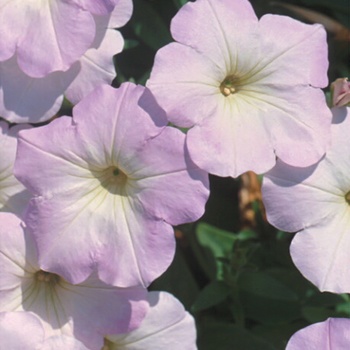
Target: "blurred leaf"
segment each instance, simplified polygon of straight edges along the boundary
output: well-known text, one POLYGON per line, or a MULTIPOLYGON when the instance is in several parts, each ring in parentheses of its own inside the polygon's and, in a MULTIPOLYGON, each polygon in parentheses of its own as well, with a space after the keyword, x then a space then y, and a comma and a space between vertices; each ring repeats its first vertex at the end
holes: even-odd
POLYGON ((334 306, 342 302, 343 298, 339 295, 327 292, 317 292, 317 293, 313 295, 307 299, 306 304, 312 306, 334 306))
POLYGON ((343 303, 337 305, 336 310, 337 312, 345 314, 344 315, 344 317, 350 317, 350 301, 343 303))
MULTIPOLYGON (((284 350, 286 348, 287 342, 294 333, 303 328, 309 325, 306 321, 301 320, 296 322, 286 324, 278 325, 259 325, 253 328, 252 332, 257 335, 274 345, 278 349, 284 350)), ((308 350, 306 349, 299 349, 302 350, 308 350)))
POLYGON ((180 9, 184 4, 188 2, 188 0, 173 0, 174 3, 177 8, 180 9))
POLYGON ((300 306, 298 302, 286 301, 268 298, 264 298, 248 292, 240 293, 240 300, 243 305, 245 313, 246 318, 256 321, 265 325, 285 324, 302 318, 300 306))
POLYGON ((213 281, 204 288, 199 294, 196 300, 191 309, 192 312, 197 312, 202 310, 207 309, 220 303, 225 300, 231 291, 229 286, 225 283, 220 281, 213 281))
POLYGON ((233 246, 235 239, 234 235, 230 232, 222 230, 203 222, 198 224, 196 231, 196 235, 200 243, 204 246, 209 248, 213 253, 215 257, 223 257, 227 256, 232 252, 233 246))
POLYGON ((328 318, 337 316, 336 312, 331 310, 324 307, 323 307, 306 306, 302 308, 302 314, 305 319, 309 322, 311 323, 315 323, 324 321, 328 318))
POLYGON ((273 267, 263 271, 270 276, 274 278, 287 287, 297 295, 299 299, 303 299, 307 294, 310 290, 317 292, 317 289, 307 280, 306 280, 296 268, 289 268, 273 267))
POLYGON ((133 16, 131 20, 131 24, 133 28, 136 35, 147 45, 155 50, 156 50, 172 41, 170 33, 162 18, 153 8, 149 3, 143 0, 134 0, 134 11, 133 16))
POLYGON ((167 291, 177 297, 184 305, 186 309, 190 309, 191 306, 194 302, 199 292, 198 286, 185 260, 181 250, 177 249, 174 259, 172 263, 165 273, 153 282, 149 288, 151 290, 162 290, 167 291))
MULTIPOLYGON (((202 248, 202 256, 201 260, 204 270, 212 268, 214 262, 215 270, 218 279, 223 279, 224 269, 224 263, 217 258, 224 258, 229 256, 232 251, 235 239, 233 233, 223 230, 217 228, 206 223, 201 222, 197 225, 196 230, 196 236, 198 241, 202 248)), ((215 275, 210 277, 215 279, 215 275)))
POLYGON ((130 49, 138 46, 139 44, 140 43, 136 40, 132 39, 125 39, 124 42, 124 50, 130 49))
POLYGON ((226 323, 207 323, 202 322, 199 326, 198 333, 198 348, 201 350, 275 350, 276 348, 261 338, 246 330, 226 323))
POLYGON ((263 272, 245 272, 240 275, 238 282, 239 287, 242 291, 246 291, 250 293, 264 298, 289 301, 294 301, 298 300, 297 294, 292 290, 274 278, 263 272))
POLYGON ((235 235, 236 239, 242 241, 246 240, 253 239, 257 238, 257 233, 255 231, 246 229, 239 232, 239 233, 235 235))

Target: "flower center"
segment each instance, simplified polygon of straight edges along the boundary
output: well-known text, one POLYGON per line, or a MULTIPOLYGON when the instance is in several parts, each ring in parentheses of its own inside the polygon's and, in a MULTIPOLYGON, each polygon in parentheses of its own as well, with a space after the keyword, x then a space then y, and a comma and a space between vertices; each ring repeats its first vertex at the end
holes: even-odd
POLYGON ((111 350, 113 347, 113 343, 107 339, 105 337, 104 339, 104 344, 101 350, 111 350))
POLYGON ((126 174, 119 168, 114 166, 111 166, 101 172, 97 177, 101 183, 102 186, 107 189, 110 193, 122 195, 123 194, 123 190, 128 179, 126 174))
POLYGON ((346 203, 347 202, 350 206, 350 190, 345 196, 346 203))
POLYGON ((239 78, 234 75, 229 75, 231 76, 227 76, 220 85, 220 92, 226 97, 237 92, 238 90, 239 82, 239 78))
POLYGON ((51 285, 52 286, 56 285, 60 280, 60 276, 59 276, 56 274, 48 272, 41 270, 40 270, 36 272, 35 275, 37 281, 47 283, 51 285))

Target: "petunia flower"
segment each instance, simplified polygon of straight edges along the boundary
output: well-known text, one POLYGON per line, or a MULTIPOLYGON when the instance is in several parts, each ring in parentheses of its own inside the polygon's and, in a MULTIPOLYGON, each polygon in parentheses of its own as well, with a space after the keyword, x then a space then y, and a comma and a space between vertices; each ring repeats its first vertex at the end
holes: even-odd
POLYGON ((0 211, 12 212, 19 216, 22 215, 31 196, 29 191, 13 176, 13 166, 14 164, 17 146, 17 135, 19 131, 31 127, 28 125, 14 126, 10 128, 6 122, 0 120, 0 211))
POLYGON ((166 270, 173 259, 175 244, 172 226, 197 220, 203 213, 208 194, 208 175, 192 163, 185 151, 185 135, 177 129, 167 126, 167 120, 163 110, 156 104, 151 94, 145 88, 127 83, 116 89, 106 85, 98 88, 73 108, 73 118, 61 117, 47 125, 20 133, 18 155, 15 166, 15 175, 36 197, 30 202, 26 222, 36 238, 38 246, 40 266, 44 269, 60 274, 73 283, 79 283, 88 277, 96 266, 100 278, 107 283, 123 287, 139 284, 146 286, 166 270))
MULTIPOLYGON (((114 29, 122 26, 130 19, 132 11, 132 0, 120 0, 112 13, 102 16, 92 16, 95 28, 93 40, 85 51, 70 65, 66 71, 58 70, 41 77, 33 77, 24 72, 18 64, 16 53, 12 58, 0 63, 0 115, 10 122, 21 123, 25 122, 36 123, 45 121, 53 117, 62 104, 64 96, 71 102, 75 104, 100 84, 110 84, 116 75, 113 56, 122 51, 124 41, 119 31, 114 29)), ((47 53, 50 48, 42 43, 40 49, 44 51, 51 61, 51 56, 47 53)), ((102 2, 96 0, 96 4, 102 2)))
POLYGON ((96 26, 93 15, 109 15, 119 0, 72 0, 68 1, 60 0, 47 1, 43 0, 28 0, 24 2, 20 0, 0 0, 0 61, 5 61, 16 54, 19 67, 29 76, 39 78, 55 71, 65 71, 87 51, 94 40, 96 30, 96 26))
POLYGON ((300 350, 304 349, 311 350, 344 350, 350 348, 350 319, 342 318, 328 318, 326 321, 313 324, 296 332, 289 341, 285 350, 300 350))
POLYGON ((292 166, 308 166, 318 161, 328 148, 331 117, 321 87, 327 86, 327 55, 326 32, 321 25, 307 25, 288 17, 268 14, 258 20, 248 0, 198 0, 184 5, 173 19, 171 25, 172 36, 176 41, 158 50, 150 78, 147 84, 159 104, 167 113, 171 122, 180 127, 191 128, 187 134, 187 146, 192 160, 202 169, 220 176, 237 176, 250 169, 260 174, 274 167, 276 156, 292 166))
POLYGON ((264 203, 267 211, 267 218, 271 224, 284 231, 298 232, 292 242, 290 249, 293 261, 304 276, 312 282, 322 291, 328 291, 336 293, 350 293, 350 272, 349 268, 350 260, 350 166, 350 108, 334 108, 333 112, 332 137, 332 146, 325 156, 318 164, 304 168, 292 167, 278 160, 276 166, 264 176, 262 191, 264 203))
MULTIPOLYGON (((46 338, 53 336, 66 336, 75 337, 93 350, 100 350, 103 345, 103 335, 111 333, 124 333, 132 330, 139 326, 147 311, 146 290, 137 287, 124 289, 113 287, 102 282, 94 274, 80 284, 72 285, 60 276, 43 270, 38 263, 37 252, 33 238, 19 218, 11 213, 0 213, 1 226, 0 231, 0 266, 1 270, 0 289, 0 312, 28 311, 33 313, 39 317, 43 325, 46 338)), ((75 249, 80 249, 76 245, 75 249)))
POLYGON ((169 349, 174 350, 193 350, 197 349, 196 342, 196 330, 193 317, 186 311, 181 303, 174 297, 170 294, 165 292, 150 292, 148 298, 150 305, 150 309, 147 314, 140 327, 128 333, 124 334, 107 336, 103 350, 142 350, 146 349, 159 350, 169 349))

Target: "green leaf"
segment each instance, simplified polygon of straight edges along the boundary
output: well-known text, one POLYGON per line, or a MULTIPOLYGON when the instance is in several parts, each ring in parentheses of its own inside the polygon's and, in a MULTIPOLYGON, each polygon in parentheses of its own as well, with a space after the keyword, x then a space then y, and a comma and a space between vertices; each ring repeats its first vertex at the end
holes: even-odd
POLYGON ((302 314, 305 319, 309 322, 311 323, 315 323, 324 321, 328 318, 337 316, 336 312, 329 309, 322 307, 306 306, 302 308, 302 314))
POLYGON ((174 3, 177 8, 180 9, 184 4, 188 2, 188 0, 173 0, 174 3))
POLYGON ((244 309, 246 319, 250 319, 258 322, 265 325, 271 325, 273 326, 282 324, 286 324, 299 319, 302 317, 301 312, 300 304, 298 302, 294 301, 279 300, 275 299, 261 297, 255 294, 247 292, 240 292, 240 299, 244 309))
POLYGON ((199 292, 199 288, 195 279, 183 255, 182 251, 178 248, 176 251, 174 259, 172 263, 165 273, 153 282, 149 288, 149 290, 163 290, 168 292, 172 294, 178 298, 184 305, 186 309, 189 309, 196 299, 199 292))
MULTIPOLYGON (((253 333, 269 342, 274 345, 278 349, 285 349, 288 341, 294 333, 303 328, 309 325, 306 321, 302 320, 295 321, 297 322, 278 325, 259 325, 255 326, 252 330, 253 333)), ((299 349, 302 350, 308 350, 306 349, 299 349)))
POLYGON ((138 46, 139 44, 140 43, 136 40, 130 39, 125 39, 124 42, 124 47, 123 49, 125 50, 133 48, 138 46))
POLYGON ((264 298, 271 299, 291 301, 297 301, 298 297, 296 293, 288 287, 266 273, 262 272, 245 272, 240 275, 238 282, 239 286, 242 291, 246 291, 250 293, 264 298))
POLYGON ((337 305, 343 301, 342 297, 339 295, 327 292, 317 292, 317 293, 313 295, 307 299, 307 304, 311 306, 324 306, 328 307, 337 305))
POLYGON ((226 323, 203 322, 199 324, 198 335, 198 348, 202 350, 272 350, 276 350, 275 347, 259 337, 248 331, 242 328, 226 323))
POLYGON ((338 312, 344 314, 344 317, 350 317, 350 301, 343 303, 337 305, 336 310, 338 312))
POLYGON ((217 281, 215 280, 209 284, 201 291, 191 309, 192 312, 197 312, 202 310, 207 309, 220 303, 225 300, 231 291, 230 287, 225 283, 221 281, 217 281))
POLYGON ((232 252, 234 241, 235 243, 236 238, 233 233, 223 230, 217 228, 206 223, 200 222, 196 229, 196 235, 198 240, 203 247, 208 247, 215 257, 226 257, 232 252))
POLYGON ((172 41, 172 39, 168 28, 165 24, 162 18, 154 9, 149 3, 143 0, 134 0, 134 11, 133 16, 131 20, 131 25, 136 35, 147 45, 153 49, 156 50, 172 41))

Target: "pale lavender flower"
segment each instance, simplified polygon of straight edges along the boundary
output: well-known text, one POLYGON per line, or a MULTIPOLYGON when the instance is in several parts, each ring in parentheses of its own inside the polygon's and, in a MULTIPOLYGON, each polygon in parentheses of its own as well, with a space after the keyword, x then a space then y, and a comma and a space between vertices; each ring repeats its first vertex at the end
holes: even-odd
POLYGON ((4 61, 16 55, 19 68, 29 76, 39 78, 55 71, 65 71, 89 49, 94 40, 96 32, 96 25, 92 14, 107 15, 112 11, 119 0, 72 0, 68 1, 62 0, 54 0, 50 1, 42 0, 0 0, 0 61, 4 61))
POLYGON ((193 350, 197 349, 196 342, 196 329, 193 317, 185 310, 183 306, 175 297, 168 293, 164 292, 150 292, 148 298, 150 305, 150 310, 142 322, 140 327, 131 332, 124 334, 107 336, 103 350, 144 350, 146 349, 159 350, 169 349, 174 350, 193 350))
MULTIPOLYGON (((41 77, 32 77, 18 65, 18 59, 16 53, 12 58, 0 63, 0 115, 10 122, 21 123, 25 122, 36 123, 48 120, 58 111, 63 101, 64 96, 74 104, 80 100, 100 84, 110 84, 116 75, 113 59, 113 55, 122 51, 124 41, 120 33, 114 29, 122 26, 130 19, 132 11, 132 0, 119 0, 112 13, 102 16, 91 15, 95 29, 92 41, 83 53, 72 62, 66 70, 56 70, 41 77)), ((38 43, 39 49, 46 53, 48 61, 52 60, 50 49, 43 43, 38 43)), ((20 5, 24 8, 28 5, 20 5)), ((95 3, 102 3, 101 0, 95 3)), ((66 14, 68 19, 70 15, 66 14)))
MULTIPOLYGON (((63 336, 75 337, 93 350, 100 350, 103 345, 103 335, 111 333, 124 333, 137 328, 147 312, 148 306, 146 299, 147 291, 142 288, 131 288, 121 289, 107 285, 99 280, 94 274, 77 285, 70 284, 59 275, 42 270, 38 262, 37 253, 34 240, 18 217, 10 213, 0 213, 1 225, 0 230, 0 268, 1 272, 0 287, 0 312, 11 311, 30 311, 39 317, 43 325, 46 338, 53 336, 63 336)), ((79 246, 74 246, 75 250, 79 251, 79 246)), ((64 259, 64 257, 56 257, 56 259, 64 259)))
POLYGON ((22 215, 26 207, 31 196, 29 192, 13 175, 13 167, 15 159, 17 146, 17 135, 20 130, 30 128, 29 125, 14 126, 10 128, 6 122, 0 120, 0 211, 12 212, 19 216, 22 215))
POLYGON ((127 83, 116 89, 105 85, 97 89, 73 108, 73 118, 61 117, 47 125, 20 133, 18 152, 15 168, 16 177, 36 196, 30 203, 26 222, 36 238, 39 251, 39 260, 42 268, 58 273, 74 284, 85 280, 94 268, 98 269, 99 277, 107 283, 123 287, 139 284, 146 286, 166 270, 174 257, 175 243, 172 225, 194 221, 202 215, 209 192, 208 185, 208 175, 193 164, 185 152, 185 135, 175 128, 167 127, 167 121, 164 111, 157 105, 149 91, 142 87, 127 83))
POLYGON ((171 25, 171 32, 177 42, 169 44, 158 51, 150 78, 147 85, 155 95, 157 101, 167 113, 171 122, 177 126, 191 128, 187 134, 187 145, 191 158, 201 168, 211 173, 222 176, 237 176, 249 169, 261 174, 275 165, 276 156, 292 166, 308 166, 318 161, 328 148, 331 117, 321 87, 327 86, 327 55, 326 32, 320 24, 307 25, 288 17, 268 14, 258 20, 248 0, 198 0, 184 5, 173 19, 171 25))
POLYGON ((312 282, 322 291, 328 291, 338 293, 350 293, 350 287, 350 190, 350 108, 333 108, 332 141, 332 146, 323 159, 316 165, 304 168, 291 167, 279 160, 274 168, 265 175, 262 188, 264 202, 267 212, 267 217, 270 223, 280 229, 291 232, 299 231, 294 238, 291 245, 291 253, 293 261, 304 276, 312 282))
POLYGON ((289 341, 285 350, 346 350, 350 348, 350 319, 340 318, 328 318, 326 321, 313 324, 296 332, 289 341))

